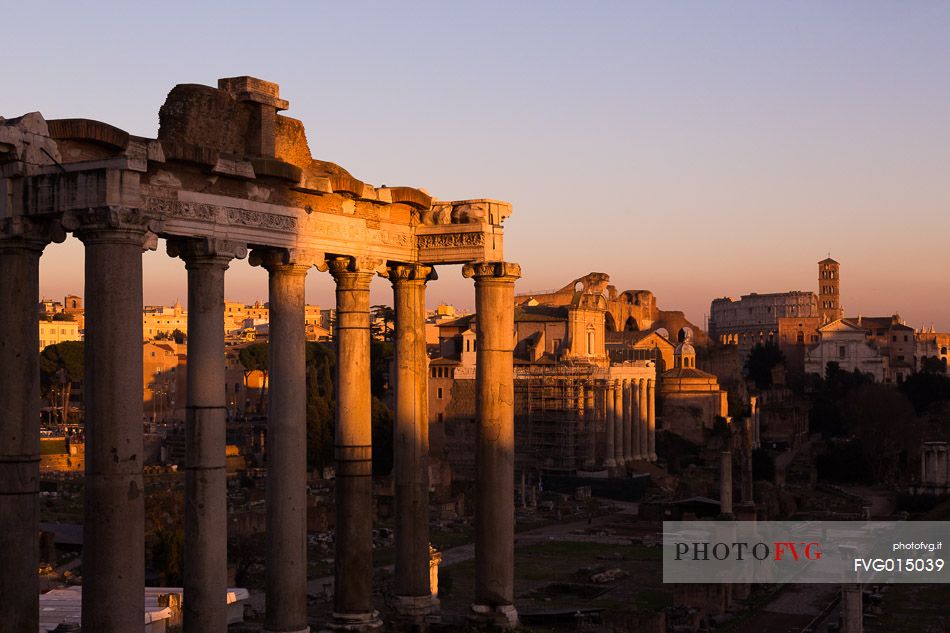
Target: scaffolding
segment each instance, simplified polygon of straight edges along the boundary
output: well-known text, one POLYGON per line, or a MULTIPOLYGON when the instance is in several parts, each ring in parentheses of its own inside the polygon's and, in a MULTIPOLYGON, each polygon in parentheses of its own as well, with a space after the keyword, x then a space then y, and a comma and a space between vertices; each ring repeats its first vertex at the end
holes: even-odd
POLYGON ((550 365, 534 364, 515 368, 516 440, 519 448, 516 452, 520 468, 528 471, 572 474, 582 467, 591 454, 595 417, 593 397, 596 365, 558 363, 550 365))

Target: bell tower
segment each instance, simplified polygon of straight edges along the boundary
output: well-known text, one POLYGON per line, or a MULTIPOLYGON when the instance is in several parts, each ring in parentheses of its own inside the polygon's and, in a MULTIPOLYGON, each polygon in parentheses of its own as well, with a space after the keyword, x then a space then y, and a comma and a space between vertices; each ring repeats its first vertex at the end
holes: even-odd
POLYGON ((843 311, 840 298, 840 264, 829 257, 817 263, 819 271, 818 278, 819 285, 818 300, 819 313, 823 324, 843 317, 843 311))

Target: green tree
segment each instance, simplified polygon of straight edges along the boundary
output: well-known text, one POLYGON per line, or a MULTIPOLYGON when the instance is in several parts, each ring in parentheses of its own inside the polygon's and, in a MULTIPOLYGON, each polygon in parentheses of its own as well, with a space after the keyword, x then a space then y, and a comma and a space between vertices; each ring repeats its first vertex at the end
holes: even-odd
POLYGON ((334 390, 333 369, 336 363, 335 355, 329 347, 320 343, 308 342, 306 350, 307 360, 307 425, 308 469, 327 467, 333 463, 334 425, 336 405, 334 390))
POLYGON ((910 401, 918 414, 924 414, 934 406, 941 403, 950 402, 950 378, 946 374, 929 371, 923 371, 911 374, 900 386, 900 390, 910 401))
POLYGON ((84 368, 84 343, 80 341, 67 341, 48 346, 41 352, 40 357, 41 387, 50 398, 53 405, 61 410, 63 423, 67 420, 72 383, 83 380, 84 368))
POLYGON ((378 339, 386 341, 391 341, 392 337, 392 329, 395 319, 395 313, 393 308, 386 305, 378 304, 371 307, 371 335, 374 339, 378 339))
POLYGON ((248 376, 255 371, 260 371, 262 374, 262 381, 259 396, 258 410, 263 412, 264 402, 264 398, 268 375, 268 345, 265 343, 254 343, 241 349, 239 353, 239 360, 244 369, 244 383, 246 388, 248 376))
POLYGON ((753 381, 758 389, 767 389, 773 385, 773 369, 785 363, 785 355, 778 346, 773 343, 755 345, 751 350, 745 364, 745 374, 753 381))
POLYGON ((920 433, 916 416, 909 400, 899 391, 887 385, 871 383, 851 389, 839 402, 841 417, 850 436, 856 438, 856 443, 873 472, 874 480, 878 482, 893 480, 898 474, 902 453, 917 450, 920 433))
POLYGON ((946 375, 948 367, 947 366, 947 360, 936 356, 926 356, 921 359, 921 373, 946 375))

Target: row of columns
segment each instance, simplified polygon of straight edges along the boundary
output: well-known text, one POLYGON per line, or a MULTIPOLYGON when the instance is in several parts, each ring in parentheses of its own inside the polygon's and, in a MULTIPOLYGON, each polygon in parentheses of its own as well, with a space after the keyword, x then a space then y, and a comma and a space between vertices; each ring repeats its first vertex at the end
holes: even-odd
POLYGON ((625 466, 637 461, 656 461, 655 438, 655 381, 651 379, 624 379, 609 379, 602 388, 605 424, 605 444, 604 463, 608 468, 625 466))
MULTIPOLYGON (((369 285, 376 273, 388 277, 393 285, 395 310, 395 418, 396 556, 393 609, 405 619, 421 622, 436 608, 429 585, 427 381, 425 339, 425 282, 434 277, 432 267, 278 249, 258 249, 251 253, 251 262, 268 270, 270 314, 268 444, 266 498, 266 632, 308 632, 306 606, 306 383, 304 315, 306 274, 313 265, 330 272, 336 282, 337 414, 335 435, 337 534, 332 629, 371 631, 383 625, 372 606, 372 478, 369 285)), ((85 348, 86 456, 82 628, 103 633, 124 633, 141 629, 144 615, 144 527, 142 371, 142 249, 155 242, 154 221, 136 209, 108 207, 73 215, 62 223, 85 244, 86 343, 85 348)), ((246 246, 222 240, 179 238, 168 241, 169 254, 185 260, 189 303, 188 391, 186 429, 183 631, 187 633, 225 633, 227 629, 227 524, 225 452, 224 281, 230 260, 246 255, 246 246)), ((0 633, 38 630, 37 554, 40 402, 38 356, 39 260, 46 243, 63 237, 62 228, 25 230, 8 222, 0 228, 0 294, 8 304, 0 314, 0 366, 2 370, 0 456, 0 633)), ((462 274, 474 280, 478 318, 476 550, 475 615, 505 625, 518 624, 513 602, 514 474, 513 380, 512 372, 514 284, 521 271, 516 264, 497 262, 466 265, 462 274)))

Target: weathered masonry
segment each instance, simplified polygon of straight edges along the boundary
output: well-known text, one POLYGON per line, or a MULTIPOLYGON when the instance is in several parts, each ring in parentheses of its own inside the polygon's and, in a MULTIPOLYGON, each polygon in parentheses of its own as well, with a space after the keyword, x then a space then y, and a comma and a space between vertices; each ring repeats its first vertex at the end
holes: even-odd
POLYGON ((396 613, 410 621, 423 622, 439 608, 429 592, 427 377, 424 326, 425 287, 439 264, 464 264, 463 275, 473 279, 479 316, 477 494, 475 615, 503 624, 513 624, 513 451, 512 372, 513 294, 520 267, 503 259, 503 226, 511 205, 493 200, 436 201, 419 188, 370 186, 335 164, 312 159, 302 123, 277 113, 289 107, 275 84, 248 77, 221 79, 217 88, 182 84, 173 88, 161 110, 158 139, 138 138, 105 123, 80 119, 45 120, 37 113, 0 121, 0 295, 7 304, 0 317, 0 549, 0 631, 37 631, 38 407, 37 302, 39 261, 45 246, 71 232, 85 244, 87 445, 83 609, 83 631, 127 633, 143 627, 144 544, 142 372, 142 252, 165 237, 169 255, 183 259, 188 281, 189 374, 186 459, 184 628, 190 633, 226 632, 225 397, 222 326, 225 272, 235 259, 245 258, 269 272, 271 401, 269 414, 267 499, 267 632, 306 631, 306 482, 304 282, 310 270, 329 271, 336 283, 338 369, 336 591, 332 627, 344 630, 372 630, 382 625, 372 605, 372 572, 369 284, 375 274, 392 282, 395 310, 395 363, 396 613))

